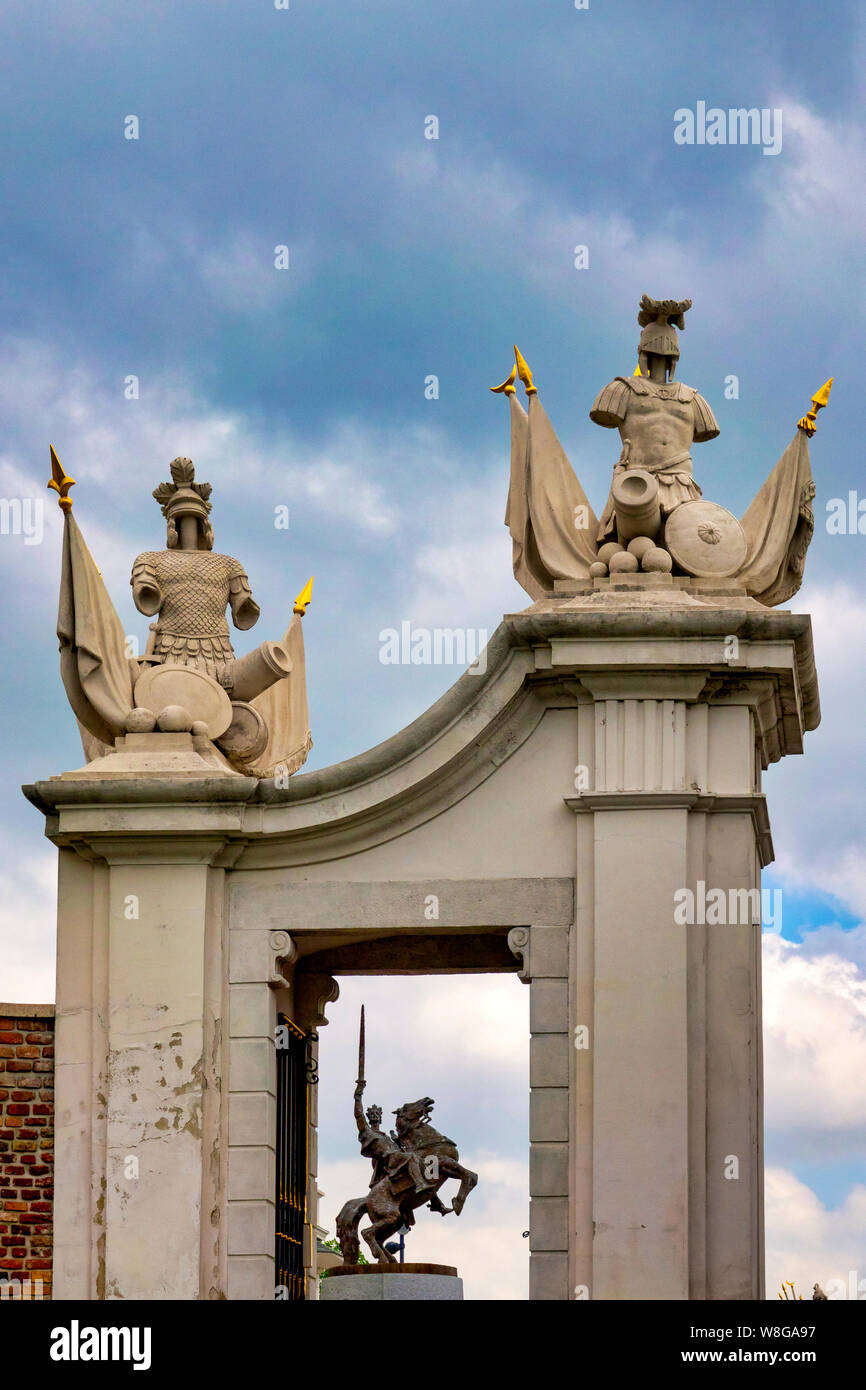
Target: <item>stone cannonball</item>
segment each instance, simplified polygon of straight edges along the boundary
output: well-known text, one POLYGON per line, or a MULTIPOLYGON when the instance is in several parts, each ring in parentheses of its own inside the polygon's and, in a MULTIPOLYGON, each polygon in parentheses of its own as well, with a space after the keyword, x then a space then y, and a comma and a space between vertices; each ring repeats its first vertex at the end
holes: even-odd
POLYGON ((627 548, 628 552, 636 556, 639 561, 643 559, 644 555, 649 551, 656 548, 653 540, 647 536, 638 536, 630 541, 627 548))
POLYGON ((596 561, 591 564, 589 568, 589 575, 592 577, 605 577, 608 573, 608 565, 600 561, 596 561))
POLYGON ((209 737, 209 730, 207 722, 202 720, 196 720, 192 723, 190 731, 194 737, 209 737))
POLYGON ((622 550, 612 556, 609 563, 609 567, 611 575, 619 573, 630 573, 637 572, 639 568, 639 562, 637 556, 626 551, 622 550))
POLYGON ((135 708, 128 713, 123 725, 128 733, 145 733, 152 732, 156 725, 156 716, 152 710, 145 708, 135 708))
POLYGON ((193 721, 188 711, 180 705, 169 705, 162 709, 157 716, 157 725, 160 730, 166 732, 189 732, 192 726, 193 721))
POLYGON ((615 554, 623 552, 624 548, 616 542, 608 542, 600 547, 597 554, 597 560, 609 566, 611 558, 615 554))
POLYGON ((653 546, 645 552, 642 558, 642 567, 644 571, 660 573, 671 573, 673 566, 672 556, 662 548, 653 546))

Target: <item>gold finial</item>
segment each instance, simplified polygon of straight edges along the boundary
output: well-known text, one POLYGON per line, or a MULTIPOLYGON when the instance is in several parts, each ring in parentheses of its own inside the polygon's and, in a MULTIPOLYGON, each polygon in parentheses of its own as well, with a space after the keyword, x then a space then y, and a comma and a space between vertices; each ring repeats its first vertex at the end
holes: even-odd
POLYGON ((309 580, 295 600, 293 609, 293 613, 303 616, 305 614, 306 608, 310 604, 312 596, 313 580, 312 575, 309 580))
POLYGON ((512 369, 509 375, 503 383, 495 387, 489 388, 492 393, 504 393, 508 395, 517 393, 514 384, 517 375, 517 366, 515 365, 512 369))
POLYGON ((515 359, 517 368, 517 372, 522 383, 524 384, 527 396, 538 393, 534 385, 531 370, 516 345, 514 345, 515 359))
POLYGON ((816 424, 817 412, 828 404, 830 394, 834 378, 830 378, 812 397, 812 409, 798 421, 797 427, 810 437, 816 432, 816 424))
POLYGON ((638 377, 642 376, 641 369, 639 363, 638 363, 633 374, 634 377, 638 377))
POLYGON ((50 445, 50 452, 52 476, 47 484, 47 488, 55 490, 59 496, 59 506, 66 513, 72 510, 73 503, 72 498, 68 496, 69 491, 75 483, 74 479, 66 474, 52 445, 50 445))

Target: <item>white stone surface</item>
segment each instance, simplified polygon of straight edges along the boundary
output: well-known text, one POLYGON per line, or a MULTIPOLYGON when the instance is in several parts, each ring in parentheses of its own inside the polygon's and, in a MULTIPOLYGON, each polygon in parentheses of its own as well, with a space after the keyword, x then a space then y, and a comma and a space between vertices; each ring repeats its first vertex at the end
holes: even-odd
POLYGON ((320 1287, 320 1301, 346 1301, 375 1302, 382 1301, 457 1301, 463 1299, 463 1283, 460 1277, 412 1272, 393 1274, 372 1272, 367 1274, 323 1278, 320 1287))

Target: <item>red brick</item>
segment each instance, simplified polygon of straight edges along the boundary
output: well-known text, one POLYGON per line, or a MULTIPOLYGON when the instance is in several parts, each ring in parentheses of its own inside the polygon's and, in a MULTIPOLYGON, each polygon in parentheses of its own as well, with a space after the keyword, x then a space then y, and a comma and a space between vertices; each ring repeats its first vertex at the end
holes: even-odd
POLYGON ((0 1032, 0 1043, 7 1044, 20 1044, 24 1042, 24 1038, 22 1033, 15 1031, 8 1031, 4 1030, 0 1032))
MULTIPOLYGON (((17 1193, 19 1200, 35 1203, 42 1195, 38 1190, 24 1189, 17 1193)), ((34 1205, 33 1209, 36 1209, 34 1205)))
POLYGON ((27 1212, 27 1203, 11 1200, 6 1200, 4 1204, 6 1211, 14 1211, 27 1212))
POLYGON ((26 1042, 32 1044, 44 1044, 53 1045, 55 1035, 51 1032, 32 1032, 26 1034, 26 1042))
POLYGON ((34 1046, 25 1044, 19 1039, 19 1044, 16 1048, 16 1056, 20 1058, 35 1059, 39 1059, 41 1055, 41 1048, 34 1046))
POLYGON ((10 1097, 14 1101, 32 1101, 35 1097, 35 1092, 30 1090, 15 1089, 10 1097))
POLYGON ((53 1113, 53 1105, 46 1103, 35 1103, 32 1107, 34 1115, 49 1115, 53 1113))
POLYGON ((23 1103, 14 1104, 10 1103, 7 1108, 7 1114, 12 1115, 26 1115, 30 1113, 30 1108, 29 1104, 23 1103))
POLYGON ((6 1126, 11 1129, 14 1129, 23 1125, 25 1120, 19 1115, 7 1115, 5 1122, 6 1126))
POLYGON ((17 1259, 5 1258, 0 1260, 0 1269, 11 1270, 20 1270, 23 1268, 22 1263, 20 1258, 17 1259))
POLYGON ((52 1268, 52 1261, 49 1259, 43 1259, 30 1257, 25 1260, 25 1268, 29 1270, 47 1270, 52 1268))
MULTIPOLYGON (((32 1069, 34 1073, 49 1072, 53 1073, 54 1068, 53 1061, 37 1061, 32 1063, 32 1069)), ((11 1068, 11 1062, 9 1065, 11 1068)))

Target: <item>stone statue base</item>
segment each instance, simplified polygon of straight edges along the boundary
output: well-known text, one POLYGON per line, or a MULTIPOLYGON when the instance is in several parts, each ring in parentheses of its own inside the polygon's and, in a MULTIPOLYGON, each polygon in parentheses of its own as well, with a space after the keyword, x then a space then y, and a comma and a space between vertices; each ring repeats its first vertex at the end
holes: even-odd
POLYGON ((388 1264, 379 1263, 363 1265, 339 1265, 329 1268, 321 1282, 319 1296, 322 1301, 456 1301, 463 1299, 463 1285, 455 1267, 423 1263, 388 1264))

